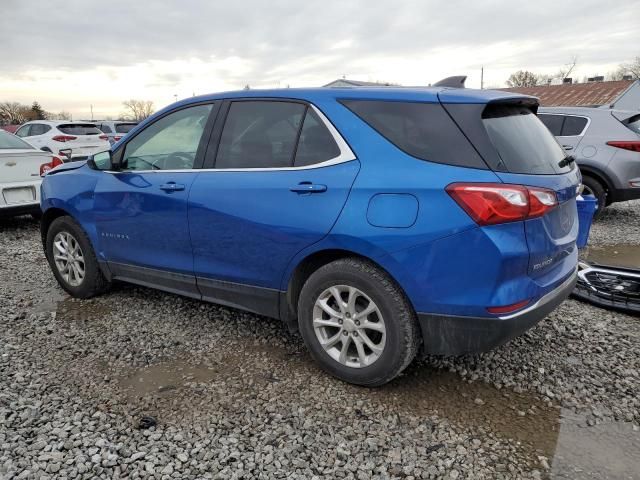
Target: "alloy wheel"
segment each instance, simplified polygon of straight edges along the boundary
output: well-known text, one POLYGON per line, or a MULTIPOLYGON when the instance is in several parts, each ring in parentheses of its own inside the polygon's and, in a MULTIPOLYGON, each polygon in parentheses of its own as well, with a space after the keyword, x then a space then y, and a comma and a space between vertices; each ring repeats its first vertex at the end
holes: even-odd
POLYGON ((322 292, 315 303, 313 311, 313 325, 315 334, 320 344, 327 354, 342 365, 354 368, 361 368, 369 366, 379 359, 384 350, 386 339, 386 329, 383 317, 378 307, 373 300, 360 290, 352 286, 344 285, 335 285, 322 292))
POLYGON ((83 253, 79 243, 73 235, 65 231, 61 231, 54 236, 53 247, 53 255, 55 264, 58 271, 67 284, 74 287, 81 285, 85 277, 85 262, 83 253))

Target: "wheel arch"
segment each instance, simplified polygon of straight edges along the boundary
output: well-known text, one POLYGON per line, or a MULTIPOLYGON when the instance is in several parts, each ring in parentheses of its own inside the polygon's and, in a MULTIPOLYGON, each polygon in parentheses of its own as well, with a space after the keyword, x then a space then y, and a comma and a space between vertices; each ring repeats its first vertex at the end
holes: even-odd
POLYGON ((47 234, 50 226, 55 219, 64 216, 68 216, 73 217, 70 213, 63 209, 56 207, 52 207, 43 212, 40 222, 40 229, 42 245, 46 256, 47 252, 46 246, 47 234))
MULTIPOLYGON (((340 259, 345 258, 356 258, 370 263, 374 265, 382 271, 386 273, 389 277, 408 299, 408 297, 404 289, 390 271, 378 261, 368 256, 352 250, 337 248, 328 248, 312 252, 300 260, 292 271, 288 278, 285 291, 281 292, 280 305, 280 317, 284 323, 288 326, 291 331, 298 331, 298 317, 297 306, 299 297, 303 286, 309 277, 316 271, 323 266, 340 259)), ((409 304, 413 305, 409 298, 409 304)))
POLYGON ((615 189, 613 183, 607 175, 599 169, 595 168, 591 166, 584 165, 580 165, 580 170, 583 177, 588 176, 596 180, 602 184, 605 189, 607 193, 607 204, 612 203, 610 202, 615 200, 611 197, 615 189))

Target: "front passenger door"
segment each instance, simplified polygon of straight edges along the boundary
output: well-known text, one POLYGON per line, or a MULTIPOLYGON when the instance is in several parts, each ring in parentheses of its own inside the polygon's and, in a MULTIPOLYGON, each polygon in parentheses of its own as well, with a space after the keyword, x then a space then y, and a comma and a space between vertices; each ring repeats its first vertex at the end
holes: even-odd
POLYGON ((187 201, 190 189, 202 160, 204 146, 208 138, 209 123, 213 108, 213 104, 199 104, 168 113, 139 132, 113 154, 116 159, 121 157, 121 170, 111 172, 103 172, 95 189, 95 222, 100 245, 100 252, 115 276, 129 281, 198 297, 193 271, 193 261, 187 214, 187 201))

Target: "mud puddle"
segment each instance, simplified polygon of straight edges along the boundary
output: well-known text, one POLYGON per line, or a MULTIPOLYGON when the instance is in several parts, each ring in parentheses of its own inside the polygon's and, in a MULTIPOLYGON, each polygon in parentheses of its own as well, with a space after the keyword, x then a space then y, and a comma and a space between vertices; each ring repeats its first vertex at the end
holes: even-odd
POLYGON ((180 390, 190 384, 203 383, 208 383, 214 380, 218 376, 219 370, 214 367, 202 365, 191 365, 184 362, 175 361, 153 365, 136 370, 128 376, 122 379, 119 383, 120 388, 123 389, 130 398, 136 398, 151 394, 166 394, 180 390))
POLYGON ((635 268, 640 268, 640 245, 618 244, 617 245, 601 246, 589 246, 586 253, 586 261, 605 265, 635 268))

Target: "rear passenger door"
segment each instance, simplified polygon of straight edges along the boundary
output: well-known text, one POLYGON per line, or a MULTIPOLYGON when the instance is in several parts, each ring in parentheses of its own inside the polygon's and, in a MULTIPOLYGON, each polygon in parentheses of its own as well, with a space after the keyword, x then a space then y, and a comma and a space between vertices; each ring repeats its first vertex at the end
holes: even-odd
POLYGON ((199 289, 204 298, 228 305, 237 306, 270 316, 277 316, 278 292, 286 265, 296 253, 323 238, 330 230, 342 209, 359 168, 359 163, 347 145, 327 119, 313 106, 298 101, 264 100, 225 101, 207 152, 204 171, 194 181, 189 199, 189 222, 194 254, 194 268, 199 289))

